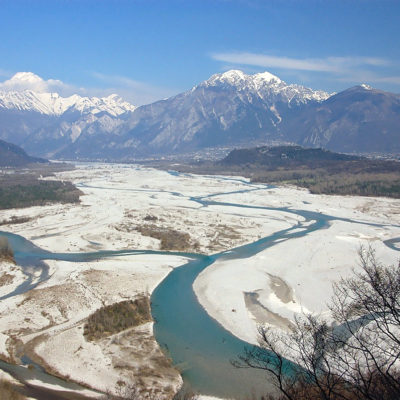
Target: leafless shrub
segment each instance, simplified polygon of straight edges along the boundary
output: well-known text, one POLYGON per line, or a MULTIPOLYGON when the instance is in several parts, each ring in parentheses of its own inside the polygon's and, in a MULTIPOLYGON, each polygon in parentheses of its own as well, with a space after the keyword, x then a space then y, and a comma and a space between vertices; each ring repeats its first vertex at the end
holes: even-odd
POLYGON ((343 279, 334 286, 334 294, 330 308, 336 323, 330 326, 322 318, 309 315, 297 319, 293 331, 287 334, 268 328, 260 327, 260 347, 250 347, 233 363, 239 367, 257 368, 267 371, 282 395, 274 398, 293 400, 336 399, 349 400, 361 399, 376 400, 394 400, 400 397, 400 266, 385 266, 377 262, 373 248, 359 250, 361 272, 356 272, 352 278, 343 279), (290 364, 289 359, 295 362, 290 364))

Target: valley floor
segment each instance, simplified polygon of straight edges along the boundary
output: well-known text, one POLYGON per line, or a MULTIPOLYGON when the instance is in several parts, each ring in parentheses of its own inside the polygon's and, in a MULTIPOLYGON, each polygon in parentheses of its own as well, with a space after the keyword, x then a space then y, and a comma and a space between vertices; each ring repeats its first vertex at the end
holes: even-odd
MULTIPOLYGON (((278 231, 297 226, 300 232, 307 224, 302 217, 283 208, 313 211, 342 218, 330 221, 329 227, 294 239, 283 241, 249 258, 232 260, 220 259, 201 273, 195 282, 194 289, 199 301, 209 314, 235 335, 251 343, 257 343, 257 324, 264 323, 287 329, 296 314, 304 312, 326 313, 332 282, 352 273, 352 268, 357 268, 359 246, 373 245, 378 259, 387 264, 397 263, 399 252, 384 245, 384 241, 400 236, 400 201, 395 199, 312 195, 305 190, 288 187, 269 188, 260 184, 250 184, 241 178, 215 177, 179 174, 127 165, 81 164, 75 170, 58 173, 56 179, 71 181, 84 193, 79 204, 54 205, 0 211, 0 221, 18 220, 27 222, 2 226, 2 230, 21 235, 43 249, 56 253, 76 253, 106 250, 176 250, 195 253, 213 254, 252 242, 278 231), (206 206, 200 202, 205 197, 216 203, 206 206), (239 203, 256 207, 252 208, 238 207, 239 203)), ((89 262, 47 261, 50 278, 28 292, 4 299, 0 303, 0 354, 2 359, 18 364, 25 355, 51 373, 99 391, 118 393, 131 384, 154 389, 164 398, 170 398, 181 385, 181 377, 161 351, 153 335, 152 322, 91 342, 83 337, 83 326, 87 317, 100 307, 151 293, 171 270, 184 264, 187 259, 184 255, 148 254, 134 254, 95 259, 89 262)), ((0 271, 0 296, 9 293, 25 279, 24 271, 18 266, 3 262, 0 271)), ((98 393, 89 390, 83 395, 99 397, 98 393)))

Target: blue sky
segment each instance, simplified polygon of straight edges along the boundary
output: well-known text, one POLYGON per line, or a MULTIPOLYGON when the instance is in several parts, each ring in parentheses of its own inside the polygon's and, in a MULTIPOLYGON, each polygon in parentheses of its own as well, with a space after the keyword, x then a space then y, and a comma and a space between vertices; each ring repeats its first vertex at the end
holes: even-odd
POLYGON ((0 81, 4 81, 18 71, 31 71, 46 79, 59 80, 60 91, 66 94, 74 92, 93 95, 104 95, 116 92, 135 104, 142 104, 172 95, 188 89, 213 74, 234 68, 250 73, 267 70, 289 83, 297 83, 317 89, 336 91, 364 82, 381 89, 400 93, 400 1, 378 0, 117 0, 0 0, 0 81))

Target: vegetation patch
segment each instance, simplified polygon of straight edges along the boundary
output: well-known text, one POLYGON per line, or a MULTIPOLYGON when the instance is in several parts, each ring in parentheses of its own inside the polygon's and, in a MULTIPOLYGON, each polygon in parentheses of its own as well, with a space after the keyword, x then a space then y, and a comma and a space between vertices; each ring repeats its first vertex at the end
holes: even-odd
POLYGON ((34 218, 28 217, 21 217, 13 216, 9 219, 0 221, 0 226, 3 225, 21 224, 24 223, 29 222, 34 218))
POLYGON ((199 242, 193 242, 189 234, 185 232, 181 232, 173 229, 160 227, 153 224, 148 224, 139 226, 135 229, 138 231, 144 236, 148 236, 160 240, 160 250, 175 250, 179 251, 198 250, 199 246, 199 242))
POLYGON ((79 196, 83 193, 70 182, 50 181, 43 181, 37 180, 33 182, 31 181, 25 184, 21 184, 4 186, 0 186, 0 209, 19 208, 42 205, 50 203, 75 203, 79 202, 79 196))
POLYGON ((290 184, 309 189, 311 193, 316 194, 341 195, 376 196, 382 196, 396 198, 400 198, 400 174, 390 173, 386 173, 376 174, 372 173, 354 174, 349 173, 331 174, 327 171, 286 171, 283 173, 269 173, 252 178, 252 182, 279 183, 290 184))
POLYGON ((148 297, 143 296, 133 300, 121 302, 100 308, 89 317, 84 327, 84 335, 87 340, 91 341, 99 339, 145 323, 151 321, 150 304, 148 297))
POLYGON ((0 261, 6 261, 10 262, 15 263, 13 250, 12 249, 6 237, 0 237, 0 261))
POLYGON ((144 218, 145 221, 157 221, 158 219, 158 217, 153 215, 147 214, 144 218))
MULTIPOLYGON (((54 180, 43 180, 42 178, 46 176, 53 176, 55 172, 59 172, 71 169, 71 166, 59 165, 54 165, 38 166, 27 169, 4 170, 0 172, 0 209, 20 208, 34 206, 38 206, 53 203, 75 203, 79 202, 79 196, 84 194, 71 183, 54 180)), ((20 223, 17 218, 14 223, 20 223)))
POLYGON ((0 276, 0 287, 11 284, 13 282, 14 278, 12 275, 5 273, 1 275, 0 276))

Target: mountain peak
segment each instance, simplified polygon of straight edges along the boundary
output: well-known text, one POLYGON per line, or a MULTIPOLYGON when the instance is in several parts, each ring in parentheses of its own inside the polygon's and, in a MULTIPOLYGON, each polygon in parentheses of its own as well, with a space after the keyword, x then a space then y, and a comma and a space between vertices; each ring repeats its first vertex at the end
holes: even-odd
POLYGON ((272 82, 274 81, 281 84, 282 80, 276 76, 272 74, 267 71, 264 72, 255 74, 254 76, 253 74, 254 80, 261 80, 267 82, 272 82))
POLYGON ((220 73, 212 75, 205 83, 208 85, 214 85, 220 83, 228 84, 233 85, 237 85, 247 80, 248 76, 246 74, 239 70, 230 70, 223 73, 220 73))
POLYGON ((280 83, 284 82, 276 76, 272 74, 267 71, 251 75, 246 74, 242 71, 233 69, 234 70, 229 70, 223 73, 213 75, 206 83, 211 84, 221 83, 219 82, 235 85, 240 85, 244 83, 255 83, 259 84, 261 83, 265 84, 274 83, 280 83))
POLYGON ((222 78, 227 79, 233 79, 231 80, 238 79, 243 79, 248 76, 242 71, 240 70, 229 70, 221 74, 215 74, 218 75, 222 78))
POLYGON ((366 90, 373 90, 373 88, 371 86, 364 83, 358 86, 360 86, 360 87, 366 90))
POLYGON ((325 92, 313 90, 309 88, 294 84, 288 84, 278 77, 267 71, 254 74, 246 74, 240 70, 230 70, 223 73, 213 75, 207 80, 192 89, 193 92, 196 88, 219 87, 223 90, 227 87, 230 87, 239 93, 246 93, 257 96, 266 101, 272 106, 277 101, 291 104, 295 103, 304 104, 310 101, 322 101, 327 99, 331 95, 325 92))
POLYGON ((117 94, 113 93, 115 94, 110 94, 109 96, 101 98, 107 101, 111 101, 117 103, 127 103, 122 97, 117 94))

